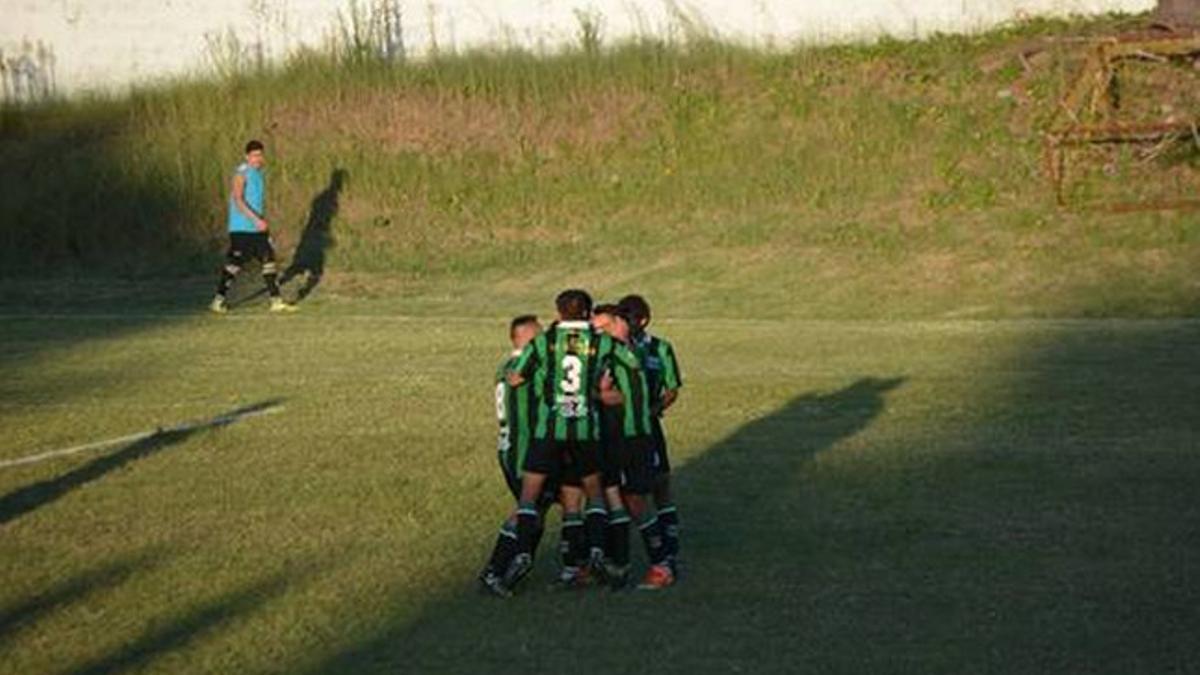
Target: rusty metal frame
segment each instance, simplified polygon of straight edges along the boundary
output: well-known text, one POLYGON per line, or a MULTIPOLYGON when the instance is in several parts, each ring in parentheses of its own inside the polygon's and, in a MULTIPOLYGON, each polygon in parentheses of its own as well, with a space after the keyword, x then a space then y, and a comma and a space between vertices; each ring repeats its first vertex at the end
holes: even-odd
MULTIPOLYGON (((1090 47, 1080 74, 1060 101, 1043 134, 1044 171, 1052 186, 1057 204, 1066 207, 1067 150, 1072 147, 1112 144, 1158 144, 1191 138, 1200 143, 1197 127, 1200 119, 1168 123, 1123 122, 1117 119, 1120 106, 1118 81, 1122 64, 1131 60, 1163 62, 1200 57, 1200 31, 1164 33, 1135 33, 1099 39, 1090 47)), ((1173 200, 1127 204, 1091 205, 1118 211, 1200 208, 1200 200, 1173 200)))

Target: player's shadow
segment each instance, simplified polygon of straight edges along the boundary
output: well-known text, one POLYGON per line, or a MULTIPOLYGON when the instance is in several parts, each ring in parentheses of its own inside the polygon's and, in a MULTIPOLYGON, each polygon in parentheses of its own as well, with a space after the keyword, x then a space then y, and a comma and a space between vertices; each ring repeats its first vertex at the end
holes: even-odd
MULTIPOLYGON (((805 559, 804 551, 817 549, 809 539, 823 508, 798 474, 816 457, 869 427, 885 411, 887 395, 902 385, 905 379, 865 377, 835 391, 800 394, 778 410, 745 425, 675 472, 675 484, 685 525, 685 577, 681 587, 662 598, 644 598, 652 602, 679 602, 677 593, 696 589, 690 601, 702 603, 706 615, 726 613, 732 617, 744 613, 748 597, 778 598, 789 593, 818 561, 805 559), (741 586, 746 592, 728 592, 741 586)), ((416 623, 394 626, 320 664, 313 672, 431 672, 452 668, 458 655, 470 652, 475 662, 493 663, 496 672, 520 671, 522 662, 512 660, 514 645, 524 654, 552 653, 573 645, 622 645, 623 649, 589 652, 588 662, 596 671, 607 664, 617 669, 629 653, 643 654, 647 670, 669 664, 672 637, 678 628, 630 633, 632 627, 642 627, 659 610, 665 626, 686 625, 686 610, 679 603, 655 610, 636 600, 604 592, 580 593, 571 598, 539 590, 540 582, 529 580, 517 600, 506 603, 468 593, 454 595, 427 609, 416 623), (573 617, 595 616, 596 620, 576 621, 573 617)), ((779 607, 760 606, 757 617, 766 621, 785 620, 779 607)), ((550 547, 543 546, 543 557, 549 557, 550 547)))
POLYGON ((130 443, 118 450, 93 459, 81 466, 64 474, 19 488, 0 497, 0 526, 59 500, 74 490, 132 463, 159 453, 202 431, 224 427, 246 417, 278 407, 282 399, 273 399, 235 409, 219 415, 198 424, 160 430, 147 437, 130 443))
POLYGON ((311 202, 308 217, 299 242, 292 256, 290 264, 281 277, 280 284, 284 285, 301 275, 305 276, 303 285, 297 290, 295 297, 296 302, 303 300, 321 283, 325 270, 327 251, 336 243, 332 231, 332 223, 339 210, 339 197, 348 177, 347 170, 338 168, 332 171, 328 184, 311 202))

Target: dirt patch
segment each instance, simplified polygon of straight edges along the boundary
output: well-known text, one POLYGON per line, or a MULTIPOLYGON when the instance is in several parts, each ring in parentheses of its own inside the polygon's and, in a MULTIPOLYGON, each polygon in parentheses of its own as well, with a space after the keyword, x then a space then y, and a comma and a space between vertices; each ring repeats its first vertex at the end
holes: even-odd
POLYGON ((337 130, 342 134, 369 141, 388 151, 451 155, 468 153, 491 154, 508 160, 534 153, 547 158, 576 151, 590 152, 628 140, 644 139, 662 117, 662 105, 644 92, 615 87, 575 94, 549 103, 530 101, 505 101, 459 93, 419 91, 358 91, 318 110, 304 104, 286 105, 276 111, 275 119, 281 133, 302 137, 337 130))

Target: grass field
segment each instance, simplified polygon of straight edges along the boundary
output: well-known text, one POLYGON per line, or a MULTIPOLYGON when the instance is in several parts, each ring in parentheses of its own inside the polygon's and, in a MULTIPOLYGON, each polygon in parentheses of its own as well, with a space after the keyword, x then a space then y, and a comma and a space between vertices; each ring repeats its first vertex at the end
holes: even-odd
MULTIPOLYGON (((1200 484, 1200 218, 1181 212, 1103 213, 1055 209, 1038 171, 1038 130, 1080 61, 1073 36, 1128 30, 1139 17, 1024 23, 981 35, 760 51, 700 38, 587 46, 544 57, 503 49, 392 65, 310 53, 277 68, 135 92, 132 96, 0 110, 0 673, 680 672, 1199 673, 1200 484), (532 309, 547 317, 555 291, 580 284, 606 300, 637 290, 655 304, 656 327, 678 346, 687 387, 668 420, 683 527, 684 580, 664 594, 549 593, 550 541, 526 591, 507 603, 478 595, 473 582, 510 502, 495 465, 491 378, 506 349, 506 319, 532 309), (296 316, 269 316, 246 275, 231 316, 203 315, 221 257, 223 186, 248 135, 269 142, 270 217, 282 258, 321 275, 296 316), (15 467, 9 460, 162 427, 163 434, 15 467), (1022 61, 1028 44, 1051 45, 1022 61)), ((1101 173, 1079 183, 1100 196, 1153 197, 1159 188, 1195 190, 1193 148, 1138 164, 1143 179, 1101 173)))
POLYGON ((685 579, 664 594, 549 593, 549 548, 526 591, 507 603, 477 595, 472 582, 509 500, 494 466, 490 378, 506 347, 504 318, 473 313, 423 318, 316 300, 300 316, 272 317, 252 307, 228 317, 130 309, 103 300, 36 315, 11 307, 0 320, 2 460, 278 401, 279 413, 26 466, 0 469, 0 670, 15 673, 211 672, 529 672, 529 668, 674 672, 1195 672, 1200 666, 1196 643, 1200 457, 1200 323, 1192 321, 821 321, 676 318, 663 306, 658 328, 679 346, 687 380, 685 396, 669 418, 685 537, 685 579))

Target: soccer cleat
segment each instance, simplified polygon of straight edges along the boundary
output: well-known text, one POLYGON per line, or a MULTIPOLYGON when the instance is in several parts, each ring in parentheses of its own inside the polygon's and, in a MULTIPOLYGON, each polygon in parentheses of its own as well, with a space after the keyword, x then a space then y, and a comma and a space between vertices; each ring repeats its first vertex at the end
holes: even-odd
POLYGON ((225 300, 221 295, 215 296, 210 304, 210 309, 213 313, 222 314, 228 313, 228 307, 225 300))
POLYGON ((533 566, 533 561, 532 556, 528 553, 518 553, 510 563, 503 576, 502 581, 503 586, 510 591, 530 572, 533 566))
POLYGON ((552 588, 558 590, 570 590, 584 588, 593 584, 593 578, 588 568, 572 567, 565 567, 560 572, 558 576, 552 584, 552 588))
POLYGON ((597 580, 602 583, 607 582, 605 554, 603 550, 599 548, 594 548, 590 551, 588 563, 586 567, 597 580))
POLYGON ((272 298, 269 308, 269 311, 275 313, 290 313, 298 311, 298 307, 296 305, 287 303, 280 298, 272 298))
POLYGON ((479 580, 484 591, 501 598, 509 598, 513 596, 513 592, 505 586, 501 577, 490 570, 480 575, 479 580))
POLYGON ((629 565, 620 566, 610 562, 605 563, 605 575, 610 589, 614 591, 621 591, 628 587, 629 581, 629 565))
POLYGON ((638 590, 660 590, 673 584, 675 580, 673 575, 669 567, 662 564, 651 566, 643 580, 638 586, 638 590))

